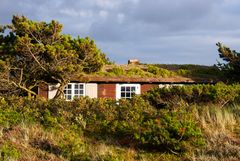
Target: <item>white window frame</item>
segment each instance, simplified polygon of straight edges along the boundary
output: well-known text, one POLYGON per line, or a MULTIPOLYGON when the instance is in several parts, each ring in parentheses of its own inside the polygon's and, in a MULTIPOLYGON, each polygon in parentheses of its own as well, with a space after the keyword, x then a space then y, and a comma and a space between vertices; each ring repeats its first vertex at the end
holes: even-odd
MULTIPOLYGON (((136 95, 141 94, 141 85, 139 84, 116 84, 116 100, 118 100, 122 98, 121 95, 121 87, 131 87, 129 88, 134 87, 135 87, 135 91, 136 89, 135 93, 136 95)), ((133 97, 128 97, 131 98, 133 97)))
POLYGON ((170 88, 176 86, 183 86, 183 84, 159 84, 159 88, 170 88))
POLYGON ((64 90, 64 96, 67 101, 70 101, 74 99, 74 98, 78 98, 82 96, 85 96, 86 91, 84 90, 86 90, 85 83, 68 83, 65 88, 64 90), (75 87, 75 85, 79 85, 78 86, 82 85, 83 87, 83 89, 79 89, 81 88, 77 89, 75 87), (66 89, 68 91, 70 91, 69 95, 68 93, 65 93, 66 89), (78 91, 78 94, 75 94, 75 90, 79 90, 78 91), (71 88, 69 89, 67 88, 69 84, 70 86, 71 84, 71 88), (70 99, 66 96, 71 96, 71 99, 70 99), (82 95, 81 93, 80 95, 80 91, 83 91, 82 95))
POLYGON ((60 86, 60 84, 58 83, 56 84, 49 84, 48 87, 48 99, 52 99, 56 96, 58 89, 60 86))

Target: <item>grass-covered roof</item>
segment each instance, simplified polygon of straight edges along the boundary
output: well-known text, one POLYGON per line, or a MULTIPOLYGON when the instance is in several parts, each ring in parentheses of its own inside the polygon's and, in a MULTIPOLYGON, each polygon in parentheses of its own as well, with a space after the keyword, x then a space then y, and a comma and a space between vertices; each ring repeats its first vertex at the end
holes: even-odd
POLYGON ((93 74, 87 74, 83 76, 75 77, 74 78, 75 81, 82 80, 92 82, 130 82, 128 83, 135 82, 146 82, 155 83, 159 82, 168 83, 212 83, 217 82, 223 79, 221 73, 217 67, 215 66, 192 65, 190 64, 181 65, 171 64, 147 64, 131 65, 133 64, 127 65, 118 65, 112 64, 114 65, 105 65, 101 71, 93 74))

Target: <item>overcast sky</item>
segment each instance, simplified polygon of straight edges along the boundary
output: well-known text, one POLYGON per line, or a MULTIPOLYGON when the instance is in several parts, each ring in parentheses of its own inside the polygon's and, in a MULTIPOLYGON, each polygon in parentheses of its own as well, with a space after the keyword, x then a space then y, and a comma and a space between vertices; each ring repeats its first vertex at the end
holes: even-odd
POLYGON ((79 35, 82 37, 89 36, 94 39, 99 48, 109 57, 117 63, 125 64, 129 58, 138 58, 141 62, 150 63, 162 63, 167 64, 171 63, 180 64, 198 64, 213 65, 219 60, 216 44, 219 41, 232 48, 239 51, 240 47, 240 0, 0 0, 0 24, 7 24, 11 22, 12 15, 23 15, 31 19, 39 21, 44 21, 57 20, 64 25, 63 33, 69 34, 75 37, 79 35))

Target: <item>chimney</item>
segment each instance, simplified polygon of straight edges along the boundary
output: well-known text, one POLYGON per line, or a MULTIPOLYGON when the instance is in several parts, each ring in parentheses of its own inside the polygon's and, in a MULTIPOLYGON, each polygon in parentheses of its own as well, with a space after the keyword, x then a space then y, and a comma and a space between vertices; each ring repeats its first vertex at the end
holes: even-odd
POLYGON ((140 63, 141 62, 137 59, 129 59, 128 61, 128 65, 139 65, 140 63))

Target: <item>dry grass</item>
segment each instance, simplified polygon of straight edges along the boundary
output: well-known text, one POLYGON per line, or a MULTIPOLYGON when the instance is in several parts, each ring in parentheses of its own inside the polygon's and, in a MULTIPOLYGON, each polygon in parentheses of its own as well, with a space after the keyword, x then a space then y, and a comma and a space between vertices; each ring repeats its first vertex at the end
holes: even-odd
POLYGON ((236 129, 239 129, 240 118, 228 108, 220 108, 216 106, 207 106, 200 110, 203 112, 200 112, 196 115, 198 119, 199 123, 203 130, 205 136, 206 142, 206 147, 203 149, 198 151, 196 156, 192 156, 192 160, 240 160, 240 135, 236 134, 236 129))
POLYGON ((19 157, 15 158, 12 149, 8 149, 7 154, 11 155, 7 158, 4 159, 8 160, 18 160, 16 159, 23 160, 35 161, 42 160, 62 160, 64 159, 53 154, 43 150, 35 147, 33 144, 33 142, 36 138, 49 140, 55 140, 50 138, 52 134, 44 132, 43 128, 36 124, 34 125, 27 125, 23 123, 21 124, 4 130, 3 133, 2 137, 0 137, 0 145, 6 143, 18 151, 19 155, 19 157))
MULTIPOLYGON (((52 145, 52 148, 60 143, 64 142, 64 135, 66 135, 66 131, 62 130, 62 132, 49 130, 44 129, 43 127, 37 124, 27 124, 23 123, 8 129, 8 131, 3 130, 3 135, 0 139, 0 143, 8 143, 14 147, 18 151, 19 155, 17 158, 12 155, 3 159, 6 160, 15 160, 40 161, 44 160, 53 161, 63 161, 68 159, 51 151, 45 149, 43 148, 49 145, 52 145)), ((143 151, 139 151, 131 148, 118 146, 117 144, 108 144, 113 141, 94 141, 90 139, 82 137, 73 139, 80 139, 85 143, 82 148, 82 154, 88 155, 90 160, 97 161, 101 160, 118 161, 132 161, 139 160, 143 161, 162 160, 176 160, 177 156, 174 156, 170 154, 152 153, 143 151)))

